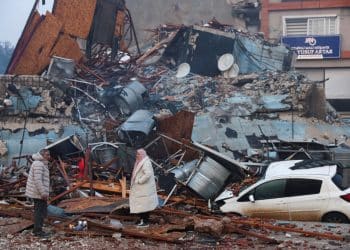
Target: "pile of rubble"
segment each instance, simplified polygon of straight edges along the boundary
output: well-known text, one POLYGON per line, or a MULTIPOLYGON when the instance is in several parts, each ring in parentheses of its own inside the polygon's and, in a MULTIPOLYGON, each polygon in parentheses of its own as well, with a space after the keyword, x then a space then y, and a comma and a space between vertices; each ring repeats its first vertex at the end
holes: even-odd
MULTIPOLYGON (((208 243, 225 247, 254 247, 260 244, 280 244, 279 247, 312 247, 303 236, 342 242, 346 237, 335 228, 332 232, 313 228, 305 230, 293 224, 281 225, 276 221, 219 215, 214 203, 223 190, 237 194, 243 186, 254 183, 270 162, 287 159, 306 159, 337 160, 336 156, 348 165, 348 157, 341 157, 348 151, 346 137, 348 127, 341 123, 336 114, 326 103, 323 86, 292 70, 292 52, 283 46, 270 44, 257 35, 245 34, 214 19, 203 26, 164 25, 156 29, 154 45, 142 55, 135 55, 126 51, 126 40, 120 36, 127 20, 133 35, 132 20, 123 1, 115 1, 111 28, 104 36, 98 29, 100 23, 106 21, 96 4, 112 4, 108 1, 59 1, 53 12, 39 22, 36 11, 32 13, 8 69, 8 73, 43 74, 39 76, 5 75, 0 77, 0 123, 0 193, 1 197, 0 216, 23 218, 15 222, 8 218, 3 226, 16 225, 6 231, 9 235, 20 232, 27 237, 25 230, 31 227, 32 205, 25 198, 24 189, 31 161, 30 155, 41 148, 48 148, 53 158, 50 167, 52 184, 48 223, 59 239, 65 236, 106 236, 116 240, 121 245, 121 237, 145 239, 194 247, 208 243), (151 215, 152 227, 148 230, 139 230, 133 225, 137 218, 129 213, 128 195, 135 151, 139 147, 145 148, 153 163, 158 182, 160 206, 151 215), (70 25, 73 15, 84 19, 83 30, 70 25), (38 44, 38 38, 51 26, 56 27, 45 40, 38 44), (86 168, 83 175, 78 174, 78 161, 84 161, 86 168), (82 39, 86 41, 86 59, 81 53, 82 39), (38 45, 44 46, 45 53, 34 54, 38 45), (336 127, 335 133, 323 134, 331 127, 336 127), (40 65, 29 65, 39 57, 40 65), (341 139, 344 146, 337 151, 341 139), (293 234, 298 240, 287 239, 293 234), (79 4, 73 11, 72 4, 79 4), (74 51, 80 56, 71 56, 74 51), (105 38, 108 44, 101 42, 105 38)), ((8 236, 6 245, 14 239, 8 236)))
MULTIPOLYGON (((157 242, 163 246, 172 247, 178 245, 186 247, 214 246, 227 247, 248 247, 274 245, 282 248, 287 246, 320 247, 332 245, 336 248, 347 240, 348 227, 343 225, 309 223, 288 223, 265 219, 241 218, 230 215, 223 216, 209 212, 205 201, 195 197, 189 193, 185 196, 173 196, 168 199, 168 204, 160 207, 153 211, 150 218, 151 226, 145 230, 136 228, 134 224, 138 217, 128 214, 128 199, 123 198, 126 190, 122 182, 118 182, 94 180, 92 186, 87 180, 71 183, 70 189, 50 199, 50 204, 48 208, 49 215, 46 228, 53 233, 51 240, 39 243, 63 246, 70 246, 74 243, 80 245, 81 242, 89 242, 91 237, 104 237, 111 245, 123 247, 127 242, 129 246, 142 244, 140 239, 147 245, 157 242), (88 197, 84 190, 91 190, 91 185, 96 196, 88 197), (83 198, 73 198, 79 195, 83 198), (312 238, 318 238, 317 243, 312 238)), ((4 246, 11 244, 18 246, 26 244, 38 244, 28 230, 32 225, 32 206, 28 202, 20 201, 24 194, 15 190, 21 190, 26 181, 20 181, 15 184, 1 184, 2 203, 0 207, 0 216, 3 216, 0 228, 0 244, 4 246)), ((159 192, 159 198, 164 200, 166 196, 159 192)), ((53 172, 53 178, 58 178, 57 173, 53 172)), ((99 238, 93 241, 101 241, 99 238)))

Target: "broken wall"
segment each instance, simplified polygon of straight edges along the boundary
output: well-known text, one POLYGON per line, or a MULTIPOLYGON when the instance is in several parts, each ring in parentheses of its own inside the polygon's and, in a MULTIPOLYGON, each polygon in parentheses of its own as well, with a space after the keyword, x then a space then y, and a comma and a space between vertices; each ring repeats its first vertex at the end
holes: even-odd
MULTIPOLYGON (((68 136, 75 134, 80 136, 80 138, 84 138, 86 132, 81 128, 79 126, 66 124, 64 128, 61 130, 58 129, 59 125, 44 123, 39 123, 34 120, 31 120, 27 123, 31 125, 28 126, 23 138, 23 148, 22 155, 31 155, 34 153, 47 146, 49 142, 57 141, 68 136)), ((12 131, 8 129, 3 128, 6 123, 2 122, 0 128, 0 141, 2 145, 6 145, 7 152, 4 156, 0 157, 0 167, 3 163, 5 165, 10 163, 13 157, 19 156, 20 146, 19 142, 21 141, 23 134, 23 130, 19 129, 12 131)), ((17 122, 12 124, 24 127, 23 126, 23 120, 21 123, 17 122)), ((7 121, 7 125, 10 125, 11 123, 7 121)))
POLYGON ((56 1, 53 10, 53 14, 57 17, 63 22, 63 32, 70 35, 84 39, 87 39, 93 19, 95 9, 96 5, 96 0, 59 0, 61 1, 56 1))
MULTIPOLYGON (((190 0, 192 1, 184 0, 134 0, 126 2, 127 6, 131 13, 135 27, 137 35, 141 43, 147 41, 151 33, 144 30, 147 29, 152 29, 162 24, 172 23, 173 24, 182 24, 189 25, 205 23, 215 17, 219 22, 234 25, 236 24, 231 14, 231 5, 225 0, 190 0)), ((241 28, 241 24, 237 24, 237 28, 241 28)))
POLYGON ((326 111, 326 101, 325 90, 322 84, 313 84, 313 86, 310 92, 310 95, 308 96, 306 101, 308 110, 307 111, 307 115, 313 117, 324 120, 327 114, 326 111))
POLYGON ((0 75, 0 98, 5 98, 5 96, 7 91, 7 87, 9 83, 13 82, 18 86, 21 88, 25 87, 48 88, 48 89, 52 86, 49 86, 47 80, 46 80, 42 77, 34 75, 23 75, 19 76, 13 75, 0 75))
POLYGON ((224 32, 215 30, 202 28, 198 26, 191 28, 185 27, 180 29, 173 41, 170 43, 165 51, 164 55, 170 62, 174 61, 178 65, 186 61, 191 67, 191 72, 197 74, 209 76, 214 76, 220 74, 217 64, 217 58, 226 53, 232 53, 234 46, 234 34, 224 32))
POLYGON ((59 90, 55 88, 43 77, 32 75, 23 75, 19 76, 11 75, 2 75, 0 78, 0 99, 4 98, 8 89, 8 85, 12 83, 16 85, 26 104, 26 108, 23 104, 23 100, 14 94, 9 97, 14 105, 4 110, 0 111, 0 166, 10 163, 12 158, 19 155, 20 147, 20 142, 24 135, 24 141, 22 155, 31 154, 46 146, 48 142, 56 141, 65 137, 75 134, 79 135, 83 138, 85 138, 86 131, 82 129, 80 125, 76 125, 71 119, 72 115, 71 111, 72 105, 69 106, 60 100, 62 94, 59 90), (29 110, 29 114, 26 124, 26 130, 23 134, 23 129, 25 122, 25 110, 29 110), (61 108, 64 112, 60 112, 61 108))

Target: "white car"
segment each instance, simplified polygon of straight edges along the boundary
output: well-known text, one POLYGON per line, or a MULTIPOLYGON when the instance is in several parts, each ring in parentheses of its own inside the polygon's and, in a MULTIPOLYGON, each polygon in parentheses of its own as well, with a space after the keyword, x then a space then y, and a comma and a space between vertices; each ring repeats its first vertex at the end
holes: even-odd
POLYGON ((345 178, 343 178, 343 166, 328 161, 300 160, 290 161, 276 162, 269 165, 263 178, 251 186, 240 192, 240 194, 236 197, 224 200, 224 204, 219 208, 223 212, 228 212, 240 215, 264 218, 272 218, 282 220, 305 221, 318 221, 342 223, 348 223, 350 216, 350 190, 349 185, 344 184, 345 178))

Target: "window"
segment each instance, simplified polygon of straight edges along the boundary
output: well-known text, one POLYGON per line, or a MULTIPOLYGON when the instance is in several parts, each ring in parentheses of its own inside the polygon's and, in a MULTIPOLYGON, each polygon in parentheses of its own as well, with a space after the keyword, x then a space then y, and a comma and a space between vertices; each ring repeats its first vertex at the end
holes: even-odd
POLYGON ((286 181, 285 179, 281 179, 279 180, 275 180, 263 183, 243 196, 238 200, 240 202, 249 201, 249 195, 253 193, 255 200, 260 200, 271 199, 280 198, 285 196, 285 191, 286 181))
POLYGON ((289 179, 287 180, 286 191, 286 197, 296 196, 311 195, 320 193, 322 182, 321 180, 305 179, 289 179))
POLYGON ((280 198, 285 196, 285 190, 286 180, 284 179, 280 179, 282 180, 276 180, 265 183, 257 187, 256 187, 254 196, 255 200, 260 200, 271 199, 280 198))
POLYGON ((283 34, 286 36, 296 36, 317 35, 333 35, 338 34, 337 16, 325 16, 323 17, 284 17, 284 27, 283 34))
POLYGON ((348 188, 347 185, 343 185, 343 176, 339 173, 337 173, 333 176, 332 180, 335 185, 341 190, 344 190, 348 188))
POLYGON ((336 30, 336 17, 325 17, 321 18, 309 18, 308 21, 308 35, 332 35, 337 33, 336 30))
POLYGON ((307 18, 287 18, 286 17, 284 26, 285 24, 284 34, 288 36, 299 35, 307 35, 307 18))

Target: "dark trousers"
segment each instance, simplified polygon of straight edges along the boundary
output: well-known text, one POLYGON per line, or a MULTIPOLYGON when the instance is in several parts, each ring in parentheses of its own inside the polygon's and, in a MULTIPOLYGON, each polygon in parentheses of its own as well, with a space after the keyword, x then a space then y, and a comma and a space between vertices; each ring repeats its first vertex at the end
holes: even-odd
POLYGON ((37 233, 42 231, 43 224, 45 219, 47 215, 47 201, 40 199, 33 199, 34 201, 34 226, 33 233, 37 233))
POLYGON ((141 219, 146 223, 148 223, 150 215, 150 213, 148 212, 144 212, 146 213, 141 213, 139 214, 141 219))

